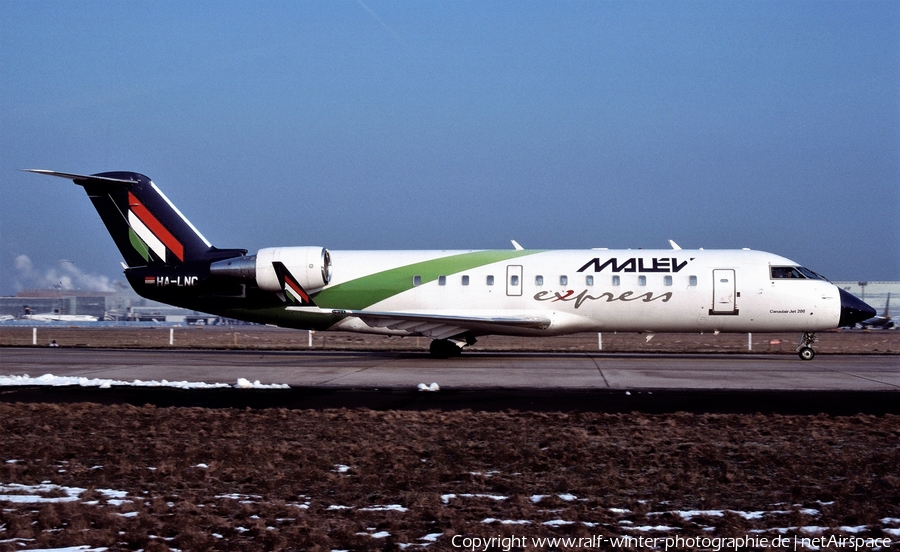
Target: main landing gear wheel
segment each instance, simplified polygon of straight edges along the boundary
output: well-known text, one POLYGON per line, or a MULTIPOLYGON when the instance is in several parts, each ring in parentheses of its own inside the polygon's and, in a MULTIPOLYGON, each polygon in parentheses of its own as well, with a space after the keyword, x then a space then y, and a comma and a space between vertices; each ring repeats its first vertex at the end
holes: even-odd
POLYGON ((429 348, 431 356, 438 358, 447 358, 459 356, 461 355, 462 349, 458 344, 453 341, 444 339, 437 339, 432 341, 429 348))
POLYGON ((811 347, 812 344, 818 341, 818 339, 814 332, 805 332, 801 338, 800 344, 797 350, 799 357, 803 360, 807 361, 812 360, 815 356, 815 352, 811 347))

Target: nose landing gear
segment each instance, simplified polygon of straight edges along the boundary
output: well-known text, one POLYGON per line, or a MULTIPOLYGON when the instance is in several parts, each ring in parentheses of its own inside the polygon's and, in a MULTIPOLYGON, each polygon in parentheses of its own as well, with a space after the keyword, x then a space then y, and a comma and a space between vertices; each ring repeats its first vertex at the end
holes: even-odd
POLYGON ((799 357, 803 360, 812 360, 815 356, 815 352, 810 345, 817 342, 818 338, 814 332, 804 332, 800 340, 800 343, 797 349, 799 357))

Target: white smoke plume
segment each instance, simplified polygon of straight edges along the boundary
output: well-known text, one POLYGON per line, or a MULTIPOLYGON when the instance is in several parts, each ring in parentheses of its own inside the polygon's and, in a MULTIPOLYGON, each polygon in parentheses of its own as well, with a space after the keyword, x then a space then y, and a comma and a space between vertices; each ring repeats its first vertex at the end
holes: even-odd
POLYGON ((16 257, 14 263, 17 276, 16 286, 19 290, 26 289, 52 289, 90 291, 114 291, 114 287, 107 276, 85 273, 71 261, 65 260, 58 262, 59 268, 51 268, 44 270, 35 269, 33 262, 27 255, 22 254, 16 257))

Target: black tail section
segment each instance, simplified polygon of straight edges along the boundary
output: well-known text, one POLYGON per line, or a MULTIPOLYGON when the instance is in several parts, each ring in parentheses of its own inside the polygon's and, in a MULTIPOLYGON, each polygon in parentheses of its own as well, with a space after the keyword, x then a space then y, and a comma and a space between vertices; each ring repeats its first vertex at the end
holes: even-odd
POLYGON ((172 267, 195 261, 209 261, 243 255, 246 250, 220 250, 213 247, 156 186, 149 178, 141 174, 130 172, 109 172, 92 175, 81 175, 41 170, 29 170, 33 172, 71 179, 76 184, 84 188, 124 258, 128 267, 172 267))

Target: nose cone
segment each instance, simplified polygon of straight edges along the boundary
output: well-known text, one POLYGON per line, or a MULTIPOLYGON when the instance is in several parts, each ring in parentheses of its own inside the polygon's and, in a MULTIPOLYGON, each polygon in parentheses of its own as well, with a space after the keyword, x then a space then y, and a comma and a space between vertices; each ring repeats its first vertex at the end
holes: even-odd
POLYGON ((839 327, 843 327, 852 326, 858 323, 876 316, 876 311, 869 305, 842 289, 839 289, 841 304, 839 327))

